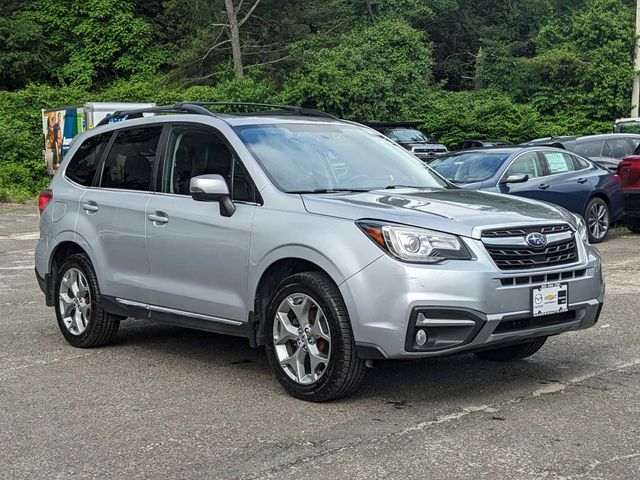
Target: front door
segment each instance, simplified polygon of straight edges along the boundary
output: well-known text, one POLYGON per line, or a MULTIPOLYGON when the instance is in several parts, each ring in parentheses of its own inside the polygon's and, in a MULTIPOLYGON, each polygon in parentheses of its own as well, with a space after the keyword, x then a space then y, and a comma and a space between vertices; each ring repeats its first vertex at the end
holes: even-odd
POLYGON ((543 200, 547 197, 546 190, 548 187, 543 180, 543 168, 539 157, 536 151, 529 151, 520 155, 512 162, 501 178, 508 178, 508 176, 526 174, 528 178, 527 182, 515 183, 511 183, 498 185, 498 191, 502 193, 506 193, 539 200, 543 200))
POLYGON ((150 273, 149 292, 152 318, 155 312, 223 324, 237 325, 246 323, 250 307, 247 297, 250 235, 257 193, 236 156, 213 128, 192 124, 178 124, 173 126, 169 137, 163 170, 162 191, 153 195, 147 207, 147 245, 150 273), (189 182, 192 177, 206 174, 221 174, 227 181, 237 210, 229 217, 221 216, 219 202, 201 202, 193 200, 189 193, 189 182))

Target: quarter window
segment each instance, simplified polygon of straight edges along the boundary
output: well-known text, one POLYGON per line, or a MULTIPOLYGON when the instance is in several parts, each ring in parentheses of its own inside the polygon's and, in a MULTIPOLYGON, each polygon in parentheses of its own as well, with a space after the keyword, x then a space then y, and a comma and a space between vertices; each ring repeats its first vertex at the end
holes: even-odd
POLYGON ((536 152, 528 152, 521 155, 511 164, 506 173, 506 177, 513 175, 525 174, 528 175, 529 179, 533 179, 542 176, 542 170, 536 152))
POLYGON ((106 159, 103 172, 101 186, 105 188, 114 188, 134 190, 150 190, 156 156, 157 146, 163 126, 149 127, 123 130, 118 132, 113 144, 106 159))
POLYGON ((564 173, 575 170, 573 162, 570 155, 560 152, 543 152, 543 156, 545 160, 549 174, 553 175, 554 174, 564 173))
POLYGON ((91 186, 99 163, 103 153, 111 137, 112 132, 102 134, 90 137, 83 142, 71 159, 65 173, 68 178, 77 183, 84 186, 91 186))

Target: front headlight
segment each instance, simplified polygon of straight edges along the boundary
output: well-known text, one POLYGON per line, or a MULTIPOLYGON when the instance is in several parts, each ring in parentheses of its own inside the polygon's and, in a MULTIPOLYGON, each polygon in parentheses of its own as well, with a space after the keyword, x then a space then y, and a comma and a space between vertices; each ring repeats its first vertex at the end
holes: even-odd
POLYGON ((366 235, 388 253, 397 259, 408 262, 429 263, 437 263, 448 259, 463 260, 471 260, 471 255, 465 245, 457 236, 445 233, 420 228, 389 224, 373 221, 363 220, 356 222, 366 235))
POLYGON ((588 244, 589 242, 587 227, 585 222, 582 216, 576 214, 572 214, 575 220, 576 224, 577 231, 584 244, 588 244))

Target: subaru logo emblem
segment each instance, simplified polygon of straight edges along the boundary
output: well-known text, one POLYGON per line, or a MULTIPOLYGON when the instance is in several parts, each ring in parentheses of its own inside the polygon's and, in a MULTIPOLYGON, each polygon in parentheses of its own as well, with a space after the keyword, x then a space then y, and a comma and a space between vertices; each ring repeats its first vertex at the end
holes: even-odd
POLYGON ((529 246, 536 248, 541 248, 545 246, 547 242, 546 236, 538 232, 534 232, 527 235, 525 240, 529 246))

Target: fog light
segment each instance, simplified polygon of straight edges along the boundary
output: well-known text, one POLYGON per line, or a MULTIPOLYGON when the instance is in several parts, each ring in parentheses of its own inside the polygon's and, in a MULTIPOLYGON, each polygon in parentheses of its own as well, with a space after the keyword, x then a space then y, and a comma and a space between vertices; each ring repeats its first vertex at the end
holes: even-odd
POLYGON ((415 340, 417 345, 420 346, 424 346, 427 341, 427 335, 425 331, 426 330, 419 329, 421 330, 418 330, 415 336, 415 340))

